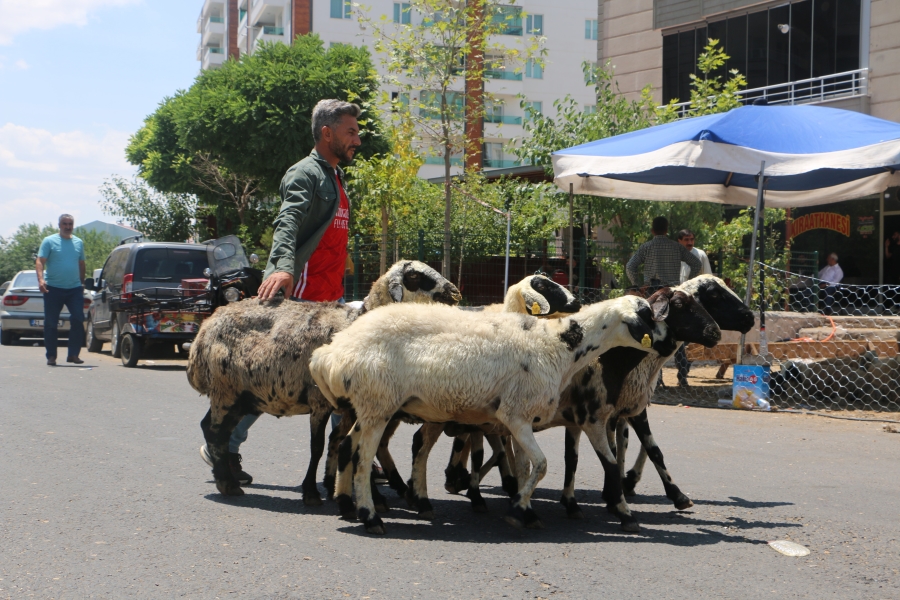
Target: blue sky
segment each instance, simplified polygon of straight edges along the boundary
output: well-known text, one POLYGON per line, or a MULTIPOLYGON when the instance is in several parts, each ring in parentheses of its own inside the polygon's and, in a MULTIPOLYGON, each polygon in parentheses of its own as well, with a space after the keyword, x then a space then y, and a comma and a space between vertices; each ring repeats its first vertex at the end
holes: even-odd
POLYGON ((195 55, 199 39, 195 26, 202 4, 201 0, 0 0, 0 151, 0 236, 8 236, 25 222, 50 223, 63 211, 74 214, 77 224, 97 219, 116 220, 100 212, 98 186, 112 174, 131 176, 136 170, 123 159, 128 138, 164 97, 190 86, 200 67, 195 55))

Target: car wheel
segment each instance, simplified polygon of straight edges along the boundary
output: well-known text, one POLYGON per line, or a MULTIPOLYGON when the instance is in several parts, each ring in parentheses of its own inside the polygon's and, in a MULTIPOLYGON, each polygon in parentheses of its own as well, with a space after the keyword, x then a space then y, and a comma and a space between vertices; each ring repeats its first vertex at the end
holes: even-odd
POLYGON ((0 331, 0 345, 9 346, 13 344, 14 340, 12 331, 0 331))
POLYGON ((88 352, 97 353, 102 350, 103 342, 94 336, 94 327, 91 319, 88 319, 87 328, 85 339, 88 352))
POLYGON ((117 316, 113 315, 112 322, 113 320, 110 345, 111 343, 111 353, 114 358, 120 358, 121 356, 120 343, 121 339, 117 316))
POLYGON ((121 358, 122 362, 125 367, 135 367, 139 361, 140 355, 140 342, 134 334, 129 333, 122 335, 121 344, 121 358))

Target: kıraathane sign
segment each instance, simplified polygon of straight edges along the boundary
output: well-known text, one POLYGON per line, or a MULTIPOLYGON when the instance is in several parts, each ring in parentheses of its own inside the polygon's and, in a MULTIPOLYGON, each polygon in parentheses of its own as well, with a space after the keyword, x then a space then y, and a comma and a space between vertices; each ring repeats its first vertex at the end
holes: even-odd
POLYGON ((791 227, 791 239, 810 230, 817 229, 827 229, 835 231, 849 237, 850 235, 850 216, 837 214, 838 213, 818 212, 804 215, 793 219, 791 227))

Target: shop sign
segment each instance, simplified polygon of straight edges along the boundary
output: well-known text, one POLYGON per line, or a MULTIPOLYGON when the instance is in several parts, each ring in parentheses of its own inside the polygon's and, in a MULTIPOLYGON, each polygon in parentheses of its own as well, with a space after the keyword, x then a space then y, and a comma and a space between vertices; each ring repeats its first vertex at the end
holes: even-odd
POLYGON ((858 224, 857 231, 864 239, 871 235, 875 233, 874 216, 866 216, 864 217, 858 217, 858 224))
POLYGON ((793 220, 791 228, 792 238, 813 229, 827 229, 835 231, 849 237, 850 235, 850 216, 824 212, 817 212, 798 217, 793 220))

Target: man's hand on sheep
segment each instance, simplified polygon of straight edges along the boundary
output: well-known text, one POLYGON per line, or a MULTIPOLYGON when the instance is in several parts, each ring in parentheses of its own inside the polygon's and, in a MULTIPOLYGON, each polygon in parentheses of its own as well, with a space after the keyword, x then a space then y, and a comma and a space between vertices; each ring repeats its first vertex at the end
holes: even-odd
POLYGON ((274 272, 267 278, 263 282, 260 286, 258 292, 258 297, 260 301, 266 301, 273 298, 281 288, 285 291, 285 297, 289 297, 294 285, 294 280, 292 274, 285 272, 274 272))

